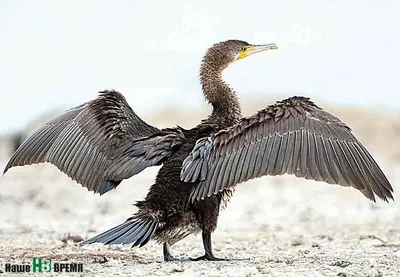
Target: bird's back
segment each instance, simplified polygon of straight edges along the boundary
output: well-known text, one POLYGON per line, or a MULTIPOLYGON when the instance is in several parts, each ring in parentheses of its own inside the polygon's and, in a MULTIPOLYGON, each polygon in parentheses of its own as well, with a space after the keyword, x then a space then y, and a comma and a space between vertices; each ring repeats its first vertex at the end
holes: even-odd
POLYGON ((197 140, 217 132, 218 129, 209 125, 201 124, 189 130, 182 129, 185 139, 181 147, 174 152, 163 164, 158 173, 154 184, 150 187, 149 192, 145 200, 138 203, 138 208, 150 207, 152 211, 156 208, 163 211, 169 215, 179 209, 186 210, 191 190, 196 183, 188 183, 181 181, 180 175, 183 162, 192 150, 197 140))

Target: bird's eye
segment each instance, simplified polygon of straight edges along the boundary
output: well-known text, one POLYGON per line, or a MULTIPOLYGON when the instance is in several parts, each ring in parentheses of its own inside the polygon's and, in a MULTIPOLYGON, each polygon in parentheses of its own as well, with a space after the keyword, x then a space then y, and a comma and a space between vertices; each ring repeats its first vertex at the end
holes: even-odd
POLYGON ((240 50, 245 51, 247 50, 247 46, 243 46, 245 47, 241 47, 243 48, 240 50))

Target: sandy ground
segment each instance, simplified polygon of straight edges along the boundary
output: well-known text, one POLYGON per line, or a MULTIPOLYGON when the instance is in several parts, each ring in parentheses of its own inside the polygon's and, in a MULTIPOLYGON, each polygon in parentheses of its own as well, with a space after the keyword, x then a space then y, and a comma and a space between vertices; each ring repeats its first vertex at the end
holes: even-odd
MULTIPOLYGON (((153 181, 158 168, 147 169, 144 173, 123 182, 118 189, 101 197, 88 192, 50 165, 37 165, 13 169, 0 179, 0 270, 4 271, 4 263, 29 263, 33 257, 53 258, 53 262, 82 262, 84 267, 84 273, 74 275, 91 276, 298 276, 400 276, 400 202, 382 203, 371 203, 362 194, 353 189, 298 179, 292 176, 274 177, 265 177, 240 185, 228 206, 221 214, 218 228, 212 237, 216 256, 238 259, 228 262, 162 262, 162 246, 152 242, 142 248, 95 245, 80 247, 67 237, 86 239, 121 222, 137 210, 131 204, 143 198, 153 181)), ((397 116, 382 116, 373 121, 377 114, 372 111, 353 112, 346 109, 330 109, 348 123, 376 158, 397 192, 400 188, 399 144, 400 122, 397 116)), ((186 257, 203 255, 201 236, 191 236, 173 246, 172 253, 186 257)), ((200 116, 179 117, 174 110, 150 120, 160 126, 172 122, 174 117, 186 122, 177 122, 184 126, 197 121, 200 116)), ((0 161, 0 168, 4 168, 6 160, 0 161)), ((45 276, 42 272, 36 276, 45 276)))

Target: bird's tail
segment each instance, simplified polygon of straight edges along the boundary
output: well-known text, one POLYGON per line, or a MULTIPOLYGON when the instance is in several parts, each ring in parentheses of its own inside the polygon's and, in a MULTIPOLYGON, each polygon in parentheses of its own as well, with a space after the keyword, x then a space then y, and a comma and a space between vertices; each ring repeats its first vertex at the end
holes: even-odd
POLYGON ((145 219, 137 217, 132 217, 123 223, 104 232, 88 240, 81 243, 81 246, 94 243, 115 244, 133 244, 132 247, 137 246, 141 247, 150 241, 154 237, 158 224, 158 219, 148 218, 145 219))

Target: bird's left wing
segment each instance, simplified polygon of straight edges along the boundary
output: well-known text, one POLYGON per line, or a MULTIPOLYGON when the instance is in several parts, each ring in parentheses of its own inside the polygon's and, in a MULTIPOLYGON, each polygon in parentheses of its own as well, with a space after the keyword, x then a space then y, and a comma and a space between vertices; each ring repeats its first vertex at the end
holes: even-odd
POLYGON ((307 98, 299 97, 293 97, 272 105, 250 117, 242 119, 239 123, 212 136, 199 139, 194 148, 184 162, 181 173, 181 179, 186 182, 197 182, 191 193, 191 201, 203 199, 247 180, 265 175, 271 175, 294 174, 295 176, 345 186, 351 186, 359 190, 368 198, 374 201, 376 196, 386 201, 392 198, 393 189, 382 171, 369 153, 351 132, 350 128, 337 118, 317 106, 307 98))

